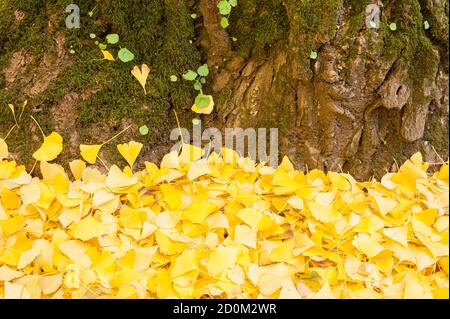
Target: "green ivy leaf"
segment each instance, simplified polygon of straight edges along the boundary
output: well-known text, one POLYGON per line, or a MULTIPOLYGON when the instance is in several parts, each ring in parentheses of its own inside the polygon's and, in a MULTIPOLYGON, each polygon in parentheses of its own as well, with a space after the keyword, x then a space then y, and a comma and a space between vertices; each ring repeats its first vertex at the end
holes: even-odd
POLYGON ((117 34, 108 34, 106 37, 107 42, 110 44, 115 44, 119 42, 119 35, 117 34))
POLYGON ((139 133, 144 136, 148 134, 149 132, 149 128, 145 125, 141 126, 139 129, 139 133))
POLYGON ((118 53, 118 57, 121 61, 126 63, 132 61, 134 58, 135 57, 133 53, 131 52, 126 48, 121 48, 118 53))
POLYGON ((430 28, 430 25, 428 21, 426 21, 428 20, 424 21, 424 29, 427 30, 430 28))
POLYGON ((170 77, 170 81, 173 82, 177 82, 178 81, 178 77, 175 75, 171 75, 170 77))
POLYGON ((229 26, 229 22, 228 18, 224 17, 222 17, 220 21, 220 24, 223 29, 225 29, 229 26))
POLYGON ((232 8, 229 2, 225 0, 221 0, 218 4, 217 6, 219 9, 219 13, 222 15, 226 15, 230 14, 232 8))
POLYGON ((199 109, 207 108, 209 106, 210 100, 208 96, 201 93, 196 97, 195 102, 195 103, 199 109))
POLYGON ((201 65, 198 69, 197 72, 200 76, 204 77, 208 76, 209 72, 209 69, 207 64, 205 64, 201 65))
POLYGON ((396 23, 391 23, 389 26, 389 27, 391 31, 396 31, 397 29, 397 27, 396 23))
POLYGON ((192 81, 196 79, 197 77, 197 73, 191 70, 189 70, 184 74, 182 75, 183 79, 187 80, 188 81, 192 81))
POLYGON ((197 91, 200 91, 202 87, 202 84, 198 82, 197 81, 194 85, 194 89, 197 91))
POLYGON ((310 59, 314 59, 313 60, 317 59, 318 55, 319 54, 315 51, 311 51, 310 55, 310 59))
POLYGON ((96 37, 97 36, 93 33, 91 33, 90 36, 91 39, 95 39, 96 37))
POLYGON ((237 0, 228 0, 229 4, 233 7, 236 7, 237 5, 237 0))

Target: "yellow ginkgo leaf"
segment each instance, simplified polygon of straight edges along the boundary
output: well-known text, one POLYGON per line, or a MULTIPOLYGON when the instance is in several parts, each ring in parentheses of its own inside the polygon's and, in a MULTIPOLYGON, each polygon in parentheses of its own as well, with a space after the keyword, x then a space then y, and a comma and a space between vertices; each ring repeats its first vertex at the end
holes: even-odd
POLYGON ((80 160, 74 160, 69 163, 70 171, 71 169, 72 174, 76 180, 80 180, 82 176, 83 171, 86 169, 86 164, 84 161, 80 160))
POLYGON ((15 112, 15 108, 13 104, 8 104, 9 109, 10 109, 14 119, 15 124, 18 126, 18 123, 17 118, 15 112))
POLYGON ((36 247, 35 247, 22 253, 20 256, 17 267, 19 269, 21 269, 25 267, 31 263, 36 257, 40 255, 40 248, 36 247))
POLYGON ((201 176, 207 174, 211 172, 208 166, 208 164, 206 160, 203 160, 192 163, 190 166, 187 174, 188 180, 192 181, 201 176))
POLYGON ((2 160, 8 157, 9 152, 8 151, 8 147, 5 141, 1 138, 0 139, 0 160, 2 160))
POLYGON ((103 55, 105 60, 111 61, 115 61, 114 57, 113 56, 109 51, 105 50, 101 50, 101 51, 103 55))
POLYGON ((177 209, 180 207, 181 203, 181 193, 179 190, 172 186, 167 184, 161 184, 160 188, 163 194, 163 200, 167 202, 169 209, 177 209))
POLYGON ((85 241, 98 237, 107 233, 107 230, 105 225, 98 221, 90 215, 79 222, 72 225, 70 231, 71 235, 76 238, 85 241))
POLYGON ((121 144, 117 145, 117 148, 120 153, 125 159, 130 166, 131 167, 132 167, 136 160, 143 146, 143 144, 133 141, 130 142, 126 144, 121 144))
POLYGON ((10 109, 13 114, 15 113, 14 109, 14 105, 12 104, 8 104, 9 109, 10 109))
POLYGON ((137 79, 143 88, 146 95, 146 89, 145 87, 148 76, 150 72, 150 68, 145 64, 142 64, 141 68, 140 68, 137 66, 134 67, 131 72, 133 76, 137 79))
POLYGON ((195 103, 192 107, 191 110, 196 113, 201 114, 211 114, 211 113, 213 110, 215 104, 214 103, 213 97, 210 95, 204 95, 209 98, 209 103, 207 107, 205 108, 199 108, 195 103))
POLYGON ((12 269, 6 265, 4 265, 0 267, 0 281, 4 281, 4 282, 13 280, 14 279, 22 276, 26 274, 22 272, 12 269))
POLYGON ((39 286, 42 290, 42 293, 47 295, 55 292, 61 286, 63 277, 61 275, 57 274, 58 275, 46 276, 42 276, 39 281, 39 286))
POLYGON ((63 138, 57 132, 52 132, 50 135, 44 138, 44 141, 40 148, 32 155, 35 160, 42 161, 46 161, 46 162, 54 160, 61 153, 63 149, 63 138))
POLYGON ((237 225, 235 229, 235 241, 251 248, 256 248, 257 231, 251 229, 249 226, 245 225, 237 225))
POLYGON ((228 268, 232 268, 235 264, 238 257, 239 249, 232 247, 221 247, 212 251, 211 252, 206 267, 209 274, 214 275, 219 274, 223 272, 228 268))
POLYGON ((98 154, 100 150, 103 145, 85 145, 81 144, 80 147, 80 153, 83 159, 87 161, 90 164, 95 164, 98 154))
POLYGON ((7 299, 30 299, 31 297, 30 293, 28 291, 25 287, 24 285, 6 282, 5 281, 4 288, 4 298, 7 299))

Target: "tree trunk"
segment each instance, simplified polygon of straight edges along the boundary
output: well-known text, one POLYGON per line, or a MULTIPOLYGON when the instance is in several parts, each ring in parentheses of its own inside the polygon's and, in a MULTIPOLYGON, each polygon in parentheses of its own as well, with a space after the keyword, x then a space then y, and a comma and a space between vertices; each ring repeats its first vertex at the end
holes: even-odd
MULTIPOLYGON (((98 2, 91 19, 85 14, 95 6, 85 1, 79 1, 82 17, 80 30, 69 30, 64 25, 66 1, 0 1, 0 103, 4 105, 29 100, 28 115, 34 115, 47 131, 55 129, 65 134, 66 145, 65 158, 77 157, 77 144, 103 141, 130 123, 134 126, 122 139, 139 139, 146 144, 144 160, 158 161, 173 143, 169 139, 170 130, 176 126, 171 110, 176 110, 184 126, 189 125, 194 114, 190 110, 196 92, 185 80, 173 83, 168 80, 171 74, 179 76, 187 70, 207 61, 211 72, 204 91, 213 95, 216 105, 215 113, 201 118, 208 127, 274 127, 280 130, 280 154, 289 156, 298 168, 310 169, 314 168, 348 171, 359 178, 381 175, 417 151, 422 151, 428 161, 437 162, 448 157, 448 0, 393 0, 383 2, 380 29, 366 28, 366 8, 372 1, 347 0, 239 0, 237 7, 232 9, 229 28, 222 29, 216 0, 183 1, 179 0, 131 0, 98 2), (121 44, 136 53, 135 64, 146 63, 152 68, 146 97, 130 74, 131 64, 99 62, 99 50, 88 37, 91 32, 101 37, 114 32, 121 36, 121 44), (151 127, 150 135, 138 137, 137 128, 144 123, 151 127), (392 31, 389 25, 394 22, 398 28, 392 31), (195 20, 189 16, 194 11, 198 16, 195 20), (311 57, 311 52, 317 52, 317 58, 311 57)), ((32 121, 24 120, 24 127, 13 132, 16 156, 26 161, 30 155, 29 149, 40 143, 32 121)), ((6 107, 0 107, 0 136, 5 135, 12 122, 6 107)), ((111 162, 118 160, 112 147, 103 156, 111 162)))

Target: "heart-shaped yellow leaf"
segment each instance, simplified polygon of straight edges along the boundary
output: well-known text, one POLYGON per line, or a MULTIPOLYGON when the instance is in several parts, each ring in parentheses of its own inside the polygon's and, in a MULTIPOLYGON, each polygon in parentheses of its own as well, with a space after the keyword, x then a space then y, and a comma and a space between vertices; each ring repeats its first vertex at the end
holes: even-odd
POLYGON ((113 56, 109 51, 105 50, 101 50, 101 51, 103 55, 105 60, 111 61, 115 61, 114 57, 113 56))
POLYGON ((133 141, 130 142, 126 144, 121 144, 117 145, 117 148, 120 153, 125 159, 131 167, 132 167, 136 160, 143 146, 143 144, 133 141))
POLYGON ((146 95, 146 89, 145 87, 148 76, 150 72, 150 68, 145 64, 142 64, 141 68, 140 68, 137 66, 134 67, 131 72, 133 76, 137 79, 143 88, 146 95))
POLYGON ((80 153, 83 159, 87 161, 90 164, 95 164, 98 154, 100 150, 103 145, 82 145, 84 144, 80 145, 80 153))
POLYGON ((32 155, 35 160, 42 161, 46 161, 46 162, 54 160, 62 151, 63 147, 63 138, 57 132, 52 132, 50 135, 45 137, 43 143, 39 149, 32 155))

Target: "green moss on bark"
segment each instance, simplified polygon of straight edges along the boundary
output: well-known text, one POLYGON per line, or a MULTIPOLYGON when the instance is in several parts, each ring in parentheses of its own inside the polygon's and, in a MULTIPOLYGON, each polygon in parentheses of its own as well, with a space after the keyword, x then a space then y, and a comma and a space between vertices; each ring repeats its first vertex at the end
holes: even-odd
MULTIPOLYGON (((100 136, 111 135, 123 128, 124 123, 133 123, 133 130, 125 137, 143 141, 148 148, 167 140, 171 128, 175 126, 172 110, 177 111, 183 125, 187 125, 192 117, 190 109, 195 93, 191 85, 183 80, 173 84, 168 78, 174 73, 179 76, 189 68, 196 68, 201 62, 200 52, 193 42, 195 36, 193 21, 190 17, 190 10, 184 1, 166 0, 151 0, 144 3, 138 0, 106 1, 98 4, 91 19, 87 14, 95 6, 89 1, 79 1, 81 16, 81 28, 69 30, 65 26, 65 8, 72 1, 57 1, 50 3, 42 0, 32 1, 8 1, 0 9, 0 69, 5 70, 13 54, 21 50, 33 56, 33 64, 29 69, 33 71, 42 60, 45 53, 51 60, 54 47, 54 33, 61 32, 65 35, 65 50, 74 49, 76 54, 70 55, 70 64, 62 66, 63 70, 49 85, 45 92, 28 98, 29 104, 21 130, 15 130, 9 141, 11 150, 24 160, 30 160, 31 151, 40 144, 30 141, 28 128, 34 126, 28 121, 31 114, 40 122, 45 131, 49 132, 55 128, 51 108, 63 99, 65 95, 71 92, 81 93, 91 89, 94 93, 84 101, 79 99, 77 105, 77 128, 81 143, 98 143, 100 136), (101 52, 89 37, 90 32, 103 39, 109 33, 117 33, 120 37, 120 46, 129 48, 137 56, 132 63, 101 61, 101 52), (147 84, 148 95, 144 95, 143 90, 130 73, 133 65, 147 63, 152 69, 147 84), (156 129, 146 137, 139 136, 136 128, 144 124, 156 129), (24 13, 24 19, 16 24, 14 13, 18 10, 24 13), (102 134, 94 136, 92 128, 97 128, 102 134), (54 23, 50 31, 48 23, 54 23)), ((12 86, 6 89, 2 71, 0 83, 0 136, 6 134, 13 121, 5 104, 10 103, 18 104, 26 98, 18 79, 12 86)), ((104 149, 108 153, 117 152, 113 144, 104 149)))
POLYGON ((274 0, 270 1, 264 0, 241 0, 236 8, 232 10, 230 30, 230 34, 237 38, 235 49, 241 56, 248 58, 250 55, 256 58, 266 57, 268 52, 275 46, 282 45, 287 39, 289 24, 285 9, 281 0, 274 0))

